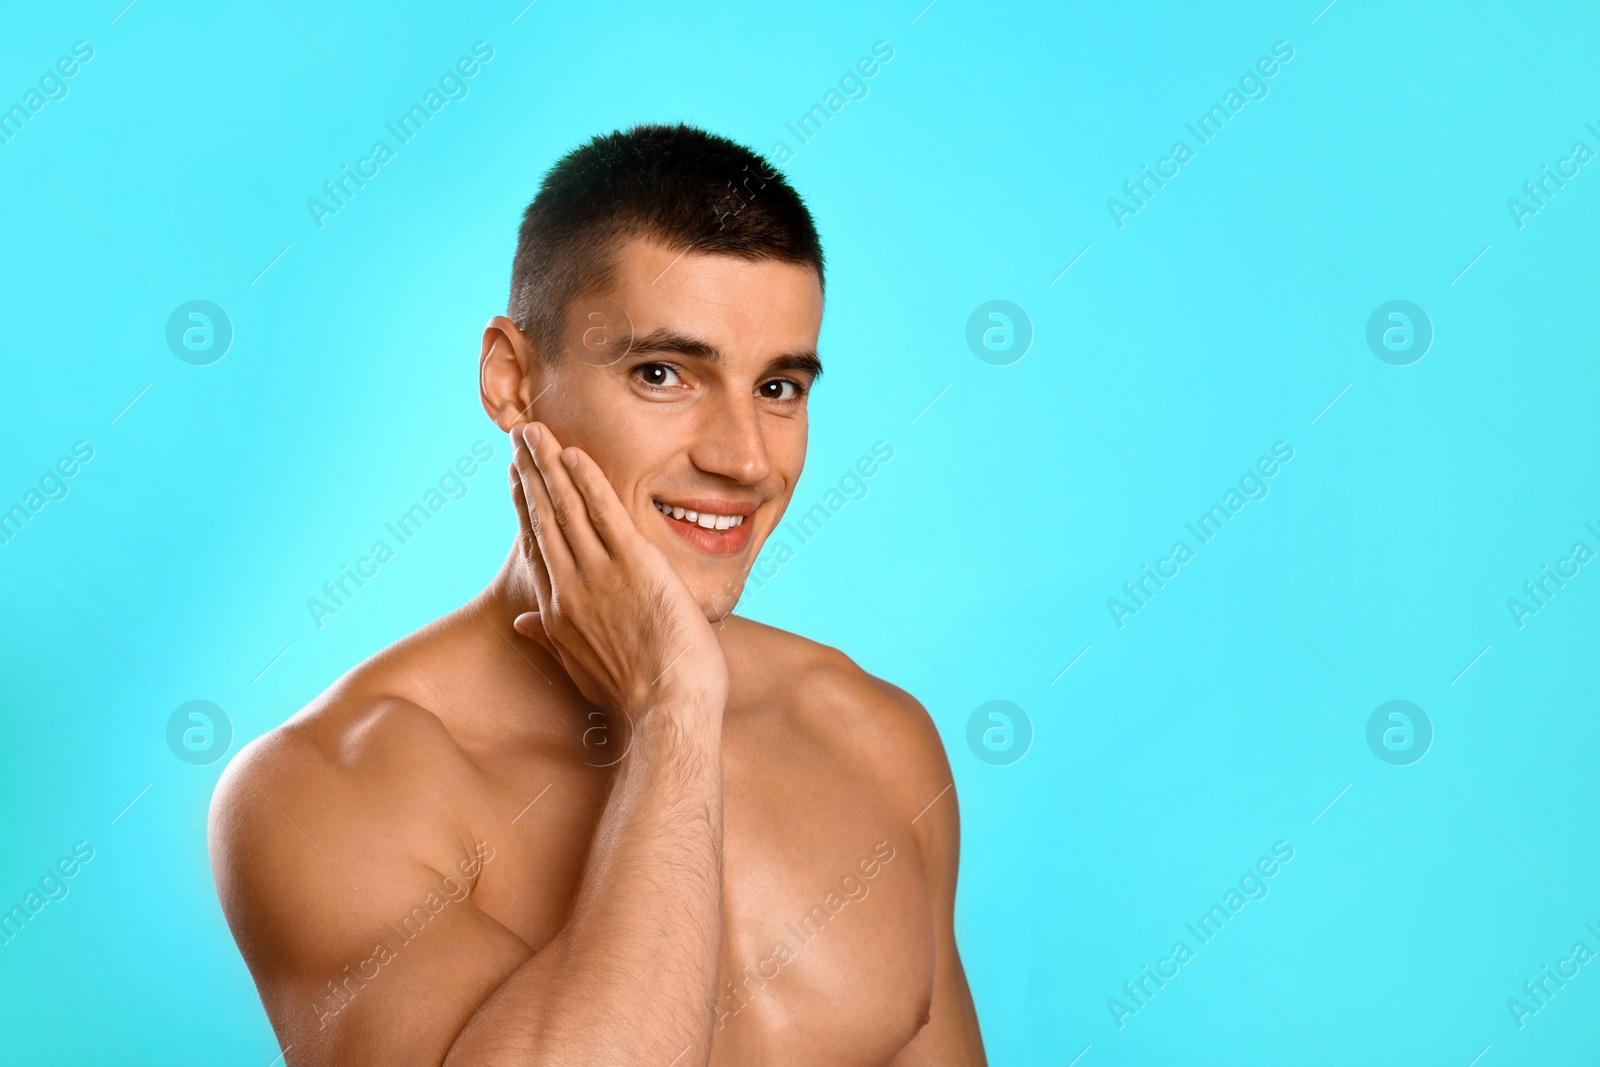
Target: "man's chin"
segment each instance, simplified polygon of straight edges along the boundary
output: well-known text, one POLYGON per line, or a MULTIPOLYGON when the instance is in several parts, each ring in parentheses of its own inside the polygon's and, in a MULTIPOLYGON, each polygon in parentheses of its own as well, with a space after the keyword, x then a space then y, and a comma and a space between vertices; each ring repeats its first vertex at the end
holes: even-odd
POLYGON ((746 582, 746 574, 740 567, 731 577, 720 581, 714 578, 689 579, 685 575, 686 583, 708 621, 716 623, 733 611, 742 595, 746 582))

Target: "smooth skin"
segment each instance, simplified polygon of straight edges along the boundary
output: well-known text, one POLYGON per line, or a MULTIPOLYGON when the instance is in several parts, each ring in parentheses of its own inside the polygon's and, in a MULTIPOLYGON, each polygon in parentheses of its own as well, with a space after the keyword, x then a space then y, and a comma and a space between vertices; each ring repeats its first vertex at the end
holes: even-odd
POLYGON ((561 352, 544 359, 508 318, 495 317, 483 333, 479 385, 486 412, 508 435, 519 538, 497 575, 475 599, 354 668, 299 714, 246 747, 225 771, 213 801, 209 836, 219 897, 290 1066, 333 1064, 968 1065, 986 1062, 952 927, 960 825, 949 766, 938 733, 919 702, 829 647, 729 614, 761 547, 786 508, 803 465, 822 297, 815 272, 792 264, 675 251, 640 237, 619 248, 614 286, 569 308, 561 352), (747 511, 748 533, 713 551, 656 509, 655 501, 701 500, 747 511))

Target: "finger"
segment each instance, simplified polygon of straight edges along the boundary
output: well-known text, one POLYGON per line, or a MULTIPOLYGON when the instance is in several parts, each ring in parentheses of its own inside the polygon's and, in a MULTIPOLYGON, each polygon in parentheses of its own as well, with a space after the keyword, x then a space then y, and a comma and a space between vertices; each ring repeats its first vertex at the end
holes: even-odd
POLYGON ((536 600, 542 611, 549 603, 551 588, 550 577, 534 532, 529 508, 520 473, 513 462, 508 469, 515 509, 518 515, 519 529, 519 544, 533 574, 534 590, 536 600))
POLYGON ((563 576, 575 577, 576 565, 571 550, 558 521, 543 476, 536 467, 533 454, 524 436, 531 423, 513 429, 511 435, 513 454, 525 500, 530 506, 526 511, 551 584, 559 584, 563 576))
MULTIPOLYGON (((512 624, 514 632, 538 645, 555 663, 567 669, 567 660, 543 623, 542 612, 534 611, 521 613, 515 617, 512 624)), ((539 675, 549 684, 549 678, 540 670, 539 675)))
POLYGON ((542 476, 553 513, 572 555, 581 565, 594 566, 608 560, 606 549, 593 525, 582 495, 573 482, 570 469, 565 461, 564 450, 548 427, 541 426, 541 433, 532 448, 534 462, 542 476))
POLYGON ((596 462, 581 449, 573 447, 566 450, 566 454, 575 456, 575 465, 569 468, 571 478, 581 495, 591 522, 604 547, 612 558, 617 558, 631 543, 629 539, 638 536, 638 529, 607 478, 596 462))

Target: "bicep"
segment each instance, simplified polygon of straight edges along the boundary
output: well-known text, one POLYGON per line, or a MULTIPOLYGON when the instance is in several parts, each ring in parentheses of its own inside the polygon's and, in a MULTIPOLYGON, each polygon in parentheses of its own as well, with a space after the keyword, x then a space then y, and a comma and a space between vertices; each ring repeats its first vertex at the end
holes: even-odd
POLYGON ((469 901, 449 902, 435 915, 424 905, 398 920, 373 924, 307 952, 302 944, 298 959, 289 964, 283 956, 261 968, 252 963, 265 1008, 285 1049, 288 1067, 317 1064, 443 1063, 456 1039, 498 987, 532 954, 521 940, 469 901))
POLYGON ((525 942, 475 905, 471 893, 483 860, 470 846, 458 860, 447 860, 426 828, 401 826, 394 807, 370 806, 358 790, 344 791, 337 780, 299 780, 291 789, 254 766, 229 775, 214 807, 211 833, 214 872, 223 909, 290 1066, 332 1064, 441 1063, 480 1004, 532 954, 525 942))

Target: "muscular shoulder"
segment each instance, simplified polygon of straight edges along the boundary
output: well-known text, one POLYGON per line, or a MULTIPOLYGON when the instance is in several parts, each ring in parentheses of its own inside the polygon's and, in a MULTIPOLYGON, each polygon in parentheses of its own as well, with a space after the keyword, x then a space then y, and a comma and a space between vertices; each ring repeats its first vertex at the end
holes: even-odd
POLYGON ((855 764, 860 772, 874 779, 909 820, 914 819, 952 782, 950 767, 938 729, 923 704, 905 690, 864 670, 842 650, 742 618, 747 639, 760 655, 760 684, 770 690, 770 700, 783 706, 796 725, 821 740, 842 761, 855 764))
POLYGON ((331 936, 383 900, 384 887, 448 869, 474 846, 462 801, 470 799, 471 777, 464 757, 438 719, 425 709, 402 698, 340 684, 283 725, 245 746, 224 772, 212 799, 209 833, 213 870, 225 912, 249 960, 252 943, 279 952, 317 943, 317 925, 331 936), (278 937, 291 928, 306 936, 278 937))

